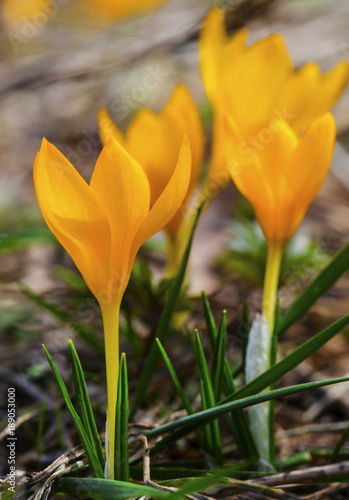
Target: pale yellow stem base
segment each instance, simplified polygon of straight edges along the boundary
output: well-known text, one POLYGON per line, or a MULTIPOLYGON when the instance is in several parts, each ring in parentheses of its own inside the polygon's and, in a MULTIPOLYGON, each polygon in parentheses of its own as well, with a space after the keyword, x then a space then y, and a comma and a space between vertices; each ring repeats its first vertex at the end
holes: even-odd
POLYGON ((267 262, 264 280, 263 299, 263 305, 262 314, 267 320, 271 336, 274 328, 278 285, 281 261, 283 250, 283 245, 279 243, 275 243, 273 244, 269 244, 268 249, 267 262))
POLYGON ((106 439, 106 467, 105 474, 107 479, 114 479, 114 459, 115 437, 115 426, 116 412, 117 394, 119 370, 119 317, 121 300, 117 299, 106 306, 101 306, 104 330, 106 368, 107 388, 107 400, 108 404, 107 413, 107 417, 108 435, 106 439))

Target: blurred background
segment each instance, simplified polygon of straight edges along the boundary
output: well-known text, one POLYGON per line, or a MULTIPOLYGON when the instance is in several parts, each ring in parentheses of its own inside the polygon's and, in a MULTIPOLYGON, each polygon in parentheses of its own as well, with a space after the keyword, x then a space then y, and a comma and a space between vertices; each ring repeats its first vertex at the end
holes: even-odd
MULTIPOLYGON (((154 3, 150 12, 132 15, 125 10, 121 17, 113 10, 111 1, 95 1, 63 0, 35 2, 15 0, 1 0, 0 61, 0 381, 5 389, 11 383, 16 383, 21 395, 20 408, 27 417, 27 437, 37 424, 30 424, 30 410, 35 412, 49 390, 44 379, 49 370, 39 347, 44 339, 60 368, 67 371, 67 339, 73 335, 71 327, 74 321, 92 326, 98 337, 82 342, 78 349, 92 375, 91 393, 103 406, 104 394, 98 396, 104 375, 103 355, 96 364, 92 343, 98 352, 101 338, 101 322, 98 308, 77 275, 69 257, 57 245, 44 224, 36 202, 32 179, 33 162, 43 136, 55 145, 88 180, 101 149, 97 127, 97 110, 106 105, 116 124, 124 130, 138 109, 146 106, 158 112, 167 101, 176 83, 187 84, 198 105, 210 137, 210 113, 199 74, 197 38, 202 21, 210 6, 220 5, 228 10, 227 22, 230 33, 242 26, 250 28, 250 42, 276 31, 282 33, 296 68, 310 60, 316 60, 325 72, 342 59, 349 59, 349 2, 345 0, 176 0, 154 3), (34 301, 17 285, 20 280, 33 291, 64 310, 56 314, 40 310, 37 296, 34 301)), ((259 310, 261 293, 258 286, 263 275, 265 252, 261 235, 251 219, 251 211, 231 184, 210 207, 200 224, 192 253, 190 291, 194 296, 204 289, 211 294, 217 312, 227 306, 231 337, 235 335, 237 314, 244 299, 248 299, 253 311, 259 310), (258 263, 251 273, 251 261, 258 263)), ((328 257, 349 239, 349 88, 333 110, 338 129, 338 141, 330 175, 300 229, 298 238, 290 252, 291 270, 283 280, 292 284, 281 291, 286 306, 328 257)), ((349 279, 344 277, 329 294, 316 305, 294 334, 291 342, 348 312, 349 279)), ((153 312, 149 315, 147 328, 137 320, 127 321, 127 295, 125 305, 127 336, 134 328, 139 336, 132 339, 134 352, 141 352, 140 339, 145 346, 150 324, 156 322, 163 303, 163 294, 141 268, 135 270, 150 288, 153 312)), ((333 359, 331 375, 342 376, 347 372, 348 340, 340 337, 317 366, 329 366, 333 359)), ((37 450, 24 450, 20 463, 32 469, 46 465, 58 454, 57 447, 40 452, 40 461, 36 464, 37 450)), ((153 268, 161 278, 164 269, 163 242, 160 235, 146 250, 153 268)), ((310 401, 308 418, 312 420, 320 411, 317 401, 310 401)), ((338 394, 342 410, 349 417, 347 395, 338 394)), ((61 449, 71 444, 67 422, 61 449)), ((45 433, 47 441, 57 434, 55 422, 45 433)), ((53 403, 49 395, 48 406, 53 403)))

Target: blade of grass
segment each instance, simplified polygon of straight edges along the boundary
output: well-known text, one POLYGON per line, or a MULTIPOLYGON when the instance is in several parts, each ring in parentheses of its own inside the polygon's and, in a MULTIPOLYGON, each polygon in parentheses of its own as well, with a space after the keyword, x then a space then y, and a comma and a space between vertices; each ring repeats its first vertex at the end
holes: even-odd
POLYGON ((215 401, 219 401, 221 398, 222 389, 223 385, 224 369, 224 363, 226 359, 226 329, 227 331, 226 322, 226 311, 223 311, 221 319, 213 352, 212 368, 211 373, 215 401))
MULTIPOLYGON (((196 329, 195 334, 195 352, 196 360, 198 365, 201 391, 202 403, 203 408, 212 408, 216 405, 212 383, 208 367, 198 331, 196 329)), ((219 466, 223 463, 222 448, 218 419, 212 422, 210 422, 209 426, 205 428, 205 435, 207 436, 208 446, 208 450, 219 466)))
POLYGON ((257 393, 265 389, 277 381, 313 354, 324 345, 332 338, 349 325, 349 315, 346 315, 329 326, 305 342, 284 358, 255 379, 238 390, 233 395, 222 400, 221 404, 257 393))
MULTIPOLYGON (((160 319, 155 338, 159 338, 163 345, 166 340, 176 302, 181 290, 189 258, 192 243, 195 231, 203 207, 202 203, 197 212, 195 219, 189 238, 183 257, 179 272, 176 278, 174 279, 169 291, 163 312, 160 319)), ((147 360, 140 376, 132 406, 130 412, 130 418, 132 418, 143 399, 157 367, 160 353, 155 342, 154 342, 147 360)))
POLYGON ((75 390, 78 408, 78 413, 81 419, 85 431, 99 460, 102 469, 104 469, 105 461, 103 450, 95 421, 91 404, 81 363, 72 340, 70 339, 68 342, 75 390))
POLYGON ((302 317, 315 302, 330 289, 343 273, 349 269, 349 244, 346 244, 332 259, 330 262, 317 276, 302 292, 295 300, 282 317, 278 329, 278 335, 280 336, 293 324, 302 317))
MULTIPOLYGON (((231 418, 227 415, 225 417, 226 422, 232 434, 241 454, 246 458, 257 457, 257 450, 246 415, 243 411, 238 410, 232 413, 231 418)), ((207 329, 212 351, 215 347, 216 341, 218 335, 215 322, 212 313, 207 297, 203 291, 202 294, 202 298, 207 329)), ((224 376, 223 381, 223 390, 227 396, 235 393, 236 389, 235 382, 226 355, 223 362, 223 372, 224 376)))
MULTIPOLYGON (((276 461, 275 436, 275 400, 271 400, 269 404, 269 452, 270 456, 269 460, 272 465, 274 465, 276 461)), ((270 353, 270 366, 274 366, 276 362, 277 354, 277 340, 278 342, 277 330, 281 315, 282 300, 278 297, 275 318, 274 328, 273 333, 271 338, 270 353)), ((269 389, 274 389, 276 384, 272 383, 269 389)))
POLYGON ((349 437, 349 426, 348 426, 337 443, 330 458, 329 463, 334 463, 338 458, 341 453, 344 446, 347 441, 348 441, 349 437))
POLYGON ((91 444, 83 426, 82 422, 73 405, 69 396, 67 389, 63 380, 52 358, 44 345, 43 348, 49 363, 54 374, 67 407, 70 414, 73 420, 87 456, 88 461, 90 465, 94 477, 99 478, 104 478, 104 473, 97 456, 91 444))
POLYGON ((128 388, 128 382, 126 358, 125 353, 122 353, 120 361, 120 366, 118 386, 118 393, 116 411, 115 451, 114 470, 114 476, 116 480, 127 482, 129 481, 129 460, 128 437, 128 417, 129 411, 128 388))
POLYGON ((154 488, 150 486, 113 480, 90 478, 78 478, 67 477, 59 479, 56 483, 56 490, 71 495, 75 498, 78 491, 85 497, 97 500, 116 500, 127 500, 131 498, 138 498, 142 497, 159 498, 167 497, 171 494, 167 491, 154 488))
MULTIPOLYGON (((188 415, 194 414, 193 408, 183 388, 172 364, 168 356, 159 339, 156 339, 157 345, 159 349, 164 361, 170 376, 177 393, 181 400, 183 405, 186 410, 188 415)), ((199 431, 196 431, 196 437, 200 448, 203 448, 202 436, 199 431)))
POLYGON ((274 399, 284 397, 305 391, 330 385, 349 381, 349 377, 343 377, 334 379, 325 380, 296 385, 264 392, 263 393, 247 397, 212 408, 165 424, 155 429, 143 432, 149 438, 153 438, 166 433, 171 433, 155 445, 149 452, 153 454, 161 450, 167 446, 173 443, 192 432, 197 428, 210 422, 222 416, 228 412, 241 408, 246 408, 250 406, 274 399))
POLYGON ((57 319, 66 325, 92 348, 104 358, 105 353, 103 342, 96 336, 94 332, 85 325, 73 321, 72 316, 58 307, 58 306, 48 301, 41 296, 37 294, 29 288, 22 282, 19 282, 18 285, 22 292, 40 307, 47 311, 57 319))

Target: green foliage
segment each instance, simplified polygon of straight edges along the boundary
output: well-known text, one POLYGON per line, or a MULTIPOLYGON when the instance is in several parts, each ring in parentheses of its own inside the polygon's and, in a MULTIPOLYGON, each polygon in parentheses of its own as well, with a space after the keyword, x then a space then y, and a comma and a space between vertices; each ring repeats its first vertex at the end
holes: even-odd
MULTIPOLYGON (((189 258, 192 243, 196 227, 202 210, 203 203, 198 210, 189 239, 187 246, 185 250, 179 272, 177 276, 173 281, 169 290, 165 306, 157 329, 156 336, 160 340, 163 345, 166 340, 170 325, 176 302, 182 287, 189 258)), ((132 406, 130 412, 130 418, 131 418, 142 401, 145 394, 157 367, 160 354, 155 341, 140 376, 132 406)))
MULTIPOLYGON (((95 478, 104 478, 103 465, 101 462, 89 437, 88 432, 85 427, 82 420, 76 411, 69 396, 68 391, 60 374, 52 358, 45 347, 43 346, 47 358, 53 372, 66 405, 73 420, 86 454, 92 473, 95 478)), ((88 416, 85 415, 85 425, 88 421, 88 416)), ((80 397, 83 401, 85 395, 81 393, 80 397)))
POLYGON ((152 487, 139 484, 104 479, 78 478, 71 478, 62 478, 57 481, 57 490, 70 495, 75 496, 77 491, 89 498, 97 500, 116 500, 127 500, 131 498, 138 498, 144 496, 152 498, 162 498, 167 497, 171 494, 169 492, 158 489, 152 487))
POLYGON ((90 401, 83 371, 81 364, 72 340, 69 340, 68 344, 71 360, 72 372, 78 409, 78 413, 80 417, 85 431, 102 468, 104 468, 105 461, 103 452, 90 401))
POLYGON ((116 411, 115 447, 114 474, 114 479, 129 482, 129 461, 128 438, 128 427, 129 405, 128 382, 126 359, 125 352, 121 356, 119 373, 118 388, 118 393, 116 411))
MULTIPOLYGON (((195 355, 199 371, 200 387, 202 409, 205 410, 215 407, 216 404, 214 392, 210 374, 204 352, 198 332, 196 330, 195 335, 195 355)), ((218 465, 223 464, 222 447, 218 422, 217 420, 214 420, 204 427, 205 444, 209 453, 215 460, 218 465)))
POLYGON ((95 334, 90 328, 83 324, 74 321, 71 315, 55 304, 49 301, 29 288, 24 283, 20 282, 19 286, 22 292, 41 308, 45 309, 47 311, 53 316, 67 326, 78 336, 97 352, 104 357, 104 344, 95 334))
POLYGON ((313 304, 331 288, 344 272, 349 269, 349 244, 347 244, 334 256, 328 264, 304 290, 300 293, 292 304, 281 318, 278 327, 278 336, 282 335, 287 329, 304 315, 313 304))
MULTIPOLYGON (((243 278, 257 285, 261 286, 263 283, 267 254, 267 245, 263 235, 259 227, 255 221, 249 221, 244 214, 242 221, 236 221, 231 224, 233 235, 228 250, 220 257, 218 263, 224 274, 237 273, 243 278)), ((313 242, 308 238, 296 234, 289 244, 286 247, 282 260, 280 274, 280 284, 281 286, 290 282, 295 283, 295 278, 299 284, 299 289, 303 288, 301 281, 310 273, 318 272, 328 262, 328 257, 326 253, 317 242, 313 242)))

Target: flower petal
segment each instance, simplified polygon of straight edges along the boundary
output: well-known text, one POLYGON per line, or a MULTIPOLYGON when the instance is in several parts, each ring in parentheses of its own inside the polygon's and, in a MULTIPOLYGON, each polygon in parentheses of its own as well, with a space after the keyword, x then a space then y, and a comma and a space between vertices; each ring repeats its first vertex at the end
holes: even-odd
POLYGON ((124 146, 124 137, 122 133, 111 118, 106 108, 101 108, 98 112, 98 124, 100 137, 102 145, 106 145, 109 140, 112 139, 116 140, 120 145, 124 146))
POLYGON ((209 12, 204 20, 199 36, 200 69, 202 78, 209 101, 214 102, 218 93, 219 85, 219 74, 223 59, 224 49, 227 43, 227 38, 225 24, 225 11, 219 7, 214 7, 209 12))
POLYGON ((314 119, 320 116, 332 107, 341 95, 348 81, 349 75, 349 65, 346 61, 342 61, 326 74, 321 75, 320 69, 318 65, 314 63, 308 63, 294 73, 287 83, 280 100, 279 106, 288 121, 295 129, 302 130, 314 119))
POLYGON ((235 60, 233 64, 227 65, 221 77, 220 87, 221 91, 220 100, 222 109, 229 110, 237 122, 241 131, 246 136, 250 133, 254 133, 266 123, 270 121, 276 103, 286 82, 293 70, 293 66, 283 39, 281 35, 275 33, 251 45, 235 60))
POLYGON ((129 277, 128 273, 130 249, 134 237, 149 211, 150 203, 150 190, 148 180, 141 166, 112 138, 103 149, 97 161, 90 183, 91 190, 106 214, 111 230, 110 284, 109 289, 116 293, 123 292, 127 284, 129 277))
POLYGON ((99 289, 107 286, 109 271, 110 241, 110 230, 105 214, 92 193, 88 185, 66 158, 51 144, 47 140, 43 139, 41 148, 35 159, 34 170, 34 184, 39 205, 46 222, 59 241, 70 255, 83 276, 87 285, 96 296, 99 289))
POLYGON ((184 132, 178 125, 175 118, 167 113, 162 112, 158 115, 148 109, 141 109, 136 115, 127 130, 125 137, 127 151, 140 163, 148 178, 151 190, 151 204, 153 206, 165 188, 174 171, 184 132))
POLYGON ((141 245, 148 239, 164 227, 174 216, 181 206, 186 195, 190 179, 191 163, 191 157, 190 144, 187 136, 185 135, 179 155, 177 164, 173 174, 164 190, 144 220, 135 237, 132 245, 130 261, 130 266, 132 266, 136 254, 141 245))

